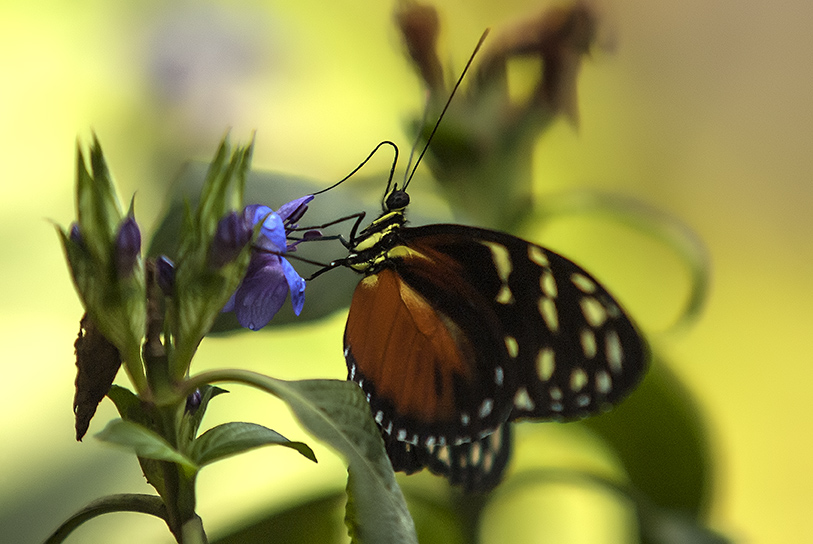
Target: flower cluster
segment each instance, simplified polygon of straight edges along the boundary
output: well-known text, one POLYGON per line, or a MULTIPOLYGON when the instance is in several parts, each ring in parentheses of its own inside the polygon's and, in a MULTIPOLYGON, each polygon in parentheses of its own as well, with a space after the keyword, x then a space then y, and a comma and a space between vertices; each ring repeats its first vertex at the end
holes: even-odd
POLYGON ((240 325, 254 331, 264 327, 279 310, 290 292, 294 313, 299 316, 304 304, 305 281, 283 255, 296 249, 299 240, 288 244, 288 234, 297 227, 297 223, 307 209, 308 203, 313 199, 313 195, 308 195, 285 204, 275 212, 267 206, 254 204, 247 206, 239 216, 243 231, 250 232, 259 224, 259 234, 253 245, 248 269, 240 285, 224 307, 222 311, 234 311, 240 325))

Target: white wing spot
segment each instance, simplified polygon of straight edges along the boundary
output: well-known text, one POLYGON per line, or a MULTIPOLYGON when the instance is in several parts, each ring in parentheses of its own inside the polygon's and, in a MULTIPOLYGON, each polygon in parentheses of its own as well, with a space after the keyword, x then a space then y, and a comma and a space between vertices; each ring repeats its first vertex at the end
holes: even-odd
MULTIPOLYGON (((350 368, 349 377, 350 380, 354 380, 356 371, 356 366, 355 364, 351 364, 350 368)), ((345 353, 347 353, 347 349, 346 348, 345 353)))
POLYGON ((542 248, 531 243, 528 247, 528 258, 533 262, 538 265, 542 267, 547 267, 550 265, 549 261, 542 248))
POLYGON ((580 340, 581 344, 584 355, 589 359, 591 359, 596 356, 597 350, 597 345, 595 335, 593 331, 589 329, 584 329, 581 331, 580 340))
POLYGON ((470 449, 470 463, 473 465, 479 465, 481 458, 482 450, 480 442, 474 442, 470 449))
POLYGON ((556 282, 554 277, 550 269, 545 268, 542 272, 540 279, 540 288, 543 293, 548 297, 553 299, 558 296, 558 290, 556 282))
POLYGON ((581 311, 589 325, 594 328, 597 328, 604 324, 608 317, 607 311, 601 303, 596 298, 587 296, 581 298, 580 303, 581 311))
POLYGON ((493 406, 493 400, 489 398, 484 400, 479 408, 478 414, 481 419, 487 417, 492 412, 493 406))
POLYGON ((601 370, 596 373, 595 380, 595 387, 596 391, 602 394, 606 394, 610 392, 612 388, 612 380, 610 374, 603 370, 601 370))
POLYGON ((506 284, 513 268, 509 251, 504 245, 494 242, 483 242, 484 245, 489 248, 492 254, 492 260, 499 277, 503 284, 506 284))
POLYGON ((561 402, 557 401, 550 403, 550 408, 551 410, 556 412, 560 412, 563 410, 563 406, 561 402))
POLYGON ((500 304, 506 305, 514 303, 515 301, 513 294, 507 284, 503 284, 500 289, 494 300, 500 304))
POLYGON ((557 387, 552 387, 549 392, 551 399, 558 401, 562 399, 563 395, 561 389, 557 387))
POLYGON ((504 338, 504 342, 509 355, 513 359, 517 357, 519 348, 517 340, 513 337, 507 334, 504 338))
POLYGON ((383 411, 379 410, 376 414, 375 417, 375 421, 380 425, 383 421, 384 414, 383 411))
POLYGON ((470 423, 470 417, 467 413, 463 412, 465 413, 461 413, 460 420, 463 425, 466 426, 470 423))
POLYGON ((520 387, 517 391, 514 397, 514 403, 515 407, 521 410, 531 411, 536 407, 533 401, 530 397, 525 387, 520 387))
POLYGON ((605 340, 605 354, 611 371, 618 373, 622 370, 624 356, 619 336, 615 330, 611 330, 606 333, 605 340))
POLYGON ((558 332, 559 327, 558 316, 554 300, 544 296, 539 298, 538 307, 539 311, 547 327, 550 331, 555 333, 558 332))
POLYGON ((608 314, 611 318, 617 318, 621 316, 621 312, 617 305, 612 302, 612 301, 605 298, 602 302, 605 307, 608 314))
POLYGON ((399 429, 397 433, 397 440, 401 441, 405 441, 407 435, 407 431, 404 429, 399 429))
POLYGON ((436 442, 436 438, 434 436, 430 436, 425 439, 425 445, 429 448, 431 448, 435 446, 436 442))
MULTIPOLYGON (((490 450, 486 450, 483 457, 482 468, 485 473, 490 472, 493 466, 494 458, 494 454, 490 450)), ((498 433, 493 433, 496 434, 498 433)))
MULTIPOLYGON (((350 352, 350 350, 349 346, 346 346, 344 349, 343 353, 345 358, 347 358, 350 352)), ((354 364, 353 366, 355 366, 354 364)))
POLYGON ((555 370, 555 355, 553 349, 549 347, 544 347, 539 350, 536 359, 536 369, 539 379, 544 382, 549 380, 555 370))
POLYGON ((496 366, 495 369, 495 384, 498 386, 502 386, 504 382, 504 372, 502 367, 500 366, 496 366))
POLYGON ((571 281, 578 289, 587 294, 595 292, 596 288, 595 282, 586 276, 580 273, 575 273, 571 275, 571 281))
POLYGON ((570 379, 570 388, 573 392, 577 392, 584 388, 588 381, 588 377, 586 372, 581 368, 576 368, 571 372, 570 379))
POLYGON ((581 394, 577 396, 575 400, 578 407, 583 408, 589 405, 590 403, 590 397, 586 394, 581 394))

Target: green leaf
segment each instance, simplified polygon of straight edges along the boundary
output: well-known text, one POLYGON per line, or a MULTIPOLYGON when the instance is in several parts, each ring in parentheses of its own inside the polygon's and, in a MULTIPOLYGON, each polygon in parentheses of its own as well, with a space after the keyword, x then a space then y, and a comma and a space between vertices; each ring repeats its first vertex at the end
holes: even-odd
POLYGON ((344 493, 331 492, 300 503, 283 505, 281 510, 271 512, 261 518, 235 522, 222 534, 210 539, 211 544, 239 544, 267 542, 270 534, 274 536, 274 541, 287 544, 329 544, 347 541, 341 534, 346 498, 344 493))
POLYGON ((308 380, 289 382, 275 379, 253 372, 241 370, 222 370, 209 372, 190 378, 190 384, 230 381, 252 385, 275 395, 287 403, 303 426, 315 436, 340 452, 348 462, 348 502, 345 519, 353 542, 382 544, 391 543, 417 543, 415 528, 402 493, 397 484, 378 429, 372 418, 365 396, 355 383, 336 380, 308 380))
POLYGON ((702 517, 708 506, 711 483, 711 456, 702 416, 687 389, 662 361, 656 359, 644 380, 635 392, 625 401, 608 413, 579 422, 603 438, 620 458, 633 486, 658 506, 702 517))
POLYGON ((194 440, 190 453, 192 460, 201 467, 226 457, 238 454, 248 450, 267 445, 282 445, 296 450, 309 459, 316 462, 315 454, 305 443, 290 441, 275 431, 258 424, 242 422, 230 422, 210 429, 194 440))
POLYGON ((140 399, 127 388, 114 384, 108 390, 107 395, 115 405, 122 419, 140 424, 149 427, 151 426, 151 416, 143 407, 140 399))
POLYGON ((119 494, 101 498, 94 501, 62 523, 59 528, 46 539, 45 544, 58 544, 62 542, 77 528, 85 522, 93 518, 107 513, 124 512, 133 512, 149 514, 168 521, 166 509, 164 504, 160 497, 141 494, 119 494))
POLYGON ((120 419, 114 419, 95 437, 103 441, 127 447, 132 450, 140 457, 173 462, 183 466, 191 472, 197 471, 199 467, 192 461, 172 447, 166 440, 151 430, 141 425, 120 419))

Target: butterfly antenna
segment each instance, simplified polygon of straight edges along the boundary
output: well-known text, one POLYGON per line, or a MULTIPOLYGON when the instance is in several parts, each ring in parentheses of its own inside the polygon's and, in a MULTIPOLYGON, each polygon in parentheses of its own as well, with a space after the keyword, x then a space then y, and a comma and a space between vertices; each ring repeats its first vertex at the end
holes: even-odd
POLYGON ((328 191, 338 186, 350 178, 371 160, 371 159, 382 146, 387 145, 391 146, 394 151, 394 157, 389 177, 388 188, 391 184, 397 162, 399 152, 396 144, 388 140, 380 142, 362 162, 346 176, 332 185, 326 188, 313 193, 311 195, 317 195, 328 191))
MULTIPOLYGON (((410 153, 404 174, 404 185, 405 187, 408 181, 407 177, 414 159, 416 150, 421 138, 421 131, 418 130, 412 145, 410 153)), ((429 112, 429 91, 427 91, 423 113, 419 125, 420 128, 425 127, 429 112)))
POLYGON ((475 57, 485 40, 491 29, 487 28, 481 36, 475 48, 467 62, 462 72, 454 86, 431 132, 428 137, 426 142, 417 160, 411 170, 402 190, 405 190, 413 177, 431 142, 438 129, 440 123, 447 111, 456 92, 461 84, 463 79, 471 65, 475 57))

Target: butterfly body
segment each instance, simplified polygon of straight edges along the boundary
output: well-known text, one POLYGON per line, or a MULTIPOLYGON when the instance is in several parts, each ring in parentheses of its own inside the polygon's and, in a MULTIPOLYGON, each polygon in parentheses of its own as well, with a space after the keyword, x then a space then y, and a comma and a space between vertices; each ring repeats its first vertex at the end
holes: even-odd
POLYGON ((510 453, 510 421, 523 418, 554 420, 574 419, 600 412, 625 397, 645 373, 647 354, 645 343, 610 294, 582 268, 549 250, 503 232, 452 224, 407 227, 404 213, 410 199, 404 191, 394 190, 385 197, 383 214, 355 236, 351 236, 349 256, 337 263, 365 274, 355 290, 344 336, 348 377, 363 388, 395 469, 410 473, 425 466, 472 490, 486 490, 498 483, 510 453))

